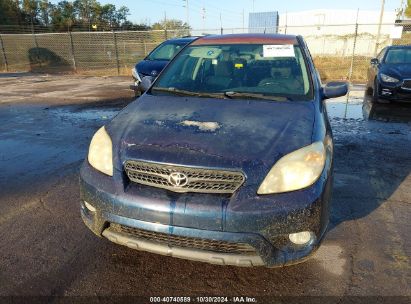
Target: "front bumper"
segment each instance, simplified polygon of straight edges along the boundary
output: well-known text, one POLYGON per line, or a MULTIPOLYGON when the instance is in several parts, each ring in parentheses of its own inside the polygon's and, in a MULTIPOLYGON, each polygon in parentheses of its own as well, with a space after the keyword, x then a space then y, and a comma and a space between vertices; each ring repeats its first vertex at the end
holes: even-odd
MULTIPOLYGON (((223 265, 248 266, 260 266, 277 267, 301 262, 308 257, 318 248, 328 223, 329 206, 332 184, 332 176, 326 178, 322 177, 311 189, 306 189, 307 193, 317 195, 297 195, 300 202, 296 204, 284 204, 278 203, 279 208, 264 208, 256 211, 242 210, 241 204, 230 208, 229 202, 224 213, 224 222, 219 229, 208 224, 212 215, 204 209, 193 222, 188 207, 181 209, 175 208, 176 202, 166 202, 169 208, 159 207, 148 211, 150 204, 143 208, 143 201, 152 200, 152 206, 158 206, 159 195, 154 193, 152 198, 139 196, 138 191, 134 191, 132 198, 126 193, 127 189, 113 178, 100 173, 90 167, 86 161, 82 167, 80 177, 81 201, 81 212, 84 223, 97 235, 102 236, 116 243, 135 249, 181 258, 223 265), (199 250, 188 246, 179 246, 171 243, 144 238, 116 229, 118 225, 138 229, 152 233, 166 234, 187 239, 220 241, 229 244, 247 244, 255 249, 253 254, 232 253, 210 250, 199 250), (313 237, 307 245, 295 245, 289 241, 288 234, 301 231, 311 231, 313 237), (93 211, 86 207, 85 201, 97 210, 93 211), (187 216, 186 225, 182 220, 187 216)), ((166 190, 152 189, 156 191, 170 193, 166 190)), ((146 190, 150 190, 149 186, 140 186, 146 190)), ((161 200, 168 199, 166 194, 161 200)), ((221 195, 214 198, 221 199, 221 195)))
POLYGON ((134 78, 134 82, 133 84, 129 86, 129 88, 137 93, 141 93, 141 89, 140 86, 141 82, 138 80, 134 78))
POLYGON ((379 99, 390 101, 405 102, 411 102, 411 88, 405 88, 403 82, 402 82, 398 84, 391 84, 379 81, 379 91, 378 93, 379 99))

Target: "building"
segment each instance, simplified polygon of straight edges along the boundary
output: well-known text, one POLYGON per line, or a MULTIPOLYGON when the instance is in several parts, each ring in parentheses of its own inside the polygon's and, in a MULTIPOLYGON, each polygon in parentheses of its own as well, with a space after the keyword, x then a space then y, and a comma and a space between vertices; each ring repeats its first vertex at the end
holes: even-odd
POLYGON ((250 13, 249 16, 249 32, 252 33, 277 33, 278 31, 279 19, 279 15, 277 11, 273 11, 271 12, 264 12, 250 13))
POLYGON ((318 55, 350 56, 352 54, 355 42, 355 53, 358 55, 373 56, 375 51, 375 45, 378 44, 378 50, 391 43, 390 35, 396 20, 396 12, 384 12, 380 34, 381 35, 377 38, 379 27, 380 11, 334 10, 324 9, 295 12, 280 14, 278 32, 283 33, 301 35, 305 38, 310 49, 313 54, 318 55))

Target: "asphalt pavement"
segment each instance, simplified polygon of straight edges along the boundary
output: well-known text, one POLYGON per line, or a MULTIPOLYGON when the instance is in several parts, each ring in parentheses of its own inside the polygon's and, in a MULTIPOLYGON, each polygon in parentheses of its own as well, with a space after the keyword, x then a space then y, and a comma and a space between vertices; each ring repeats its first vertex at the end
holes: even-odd
POLYGON ((363 108, 362 90, 353 93, 347 103, 345 98, 327 101, 335 142, 335 178, 333 194, 331 222, 323 244, 311 259, 301 264, 276 269, 217 266, 137 251, 117 245, 94 235, 85 227, 80 217, 78 175, 80 166, 86 155, 89 142, 93 133, 133 99, 132 93, 127 90, 129 78, 58 76, 27 74, 0 74, 0 296, 143 296, 149 302, 149 296, 255 296, 268 298, 274 296, 330 296, 340 300, 347 296, 378 297, 403 296, 397 300, 411 300, 411 204, 411 106, 385 105, 376 110, 366 101, 363 108))

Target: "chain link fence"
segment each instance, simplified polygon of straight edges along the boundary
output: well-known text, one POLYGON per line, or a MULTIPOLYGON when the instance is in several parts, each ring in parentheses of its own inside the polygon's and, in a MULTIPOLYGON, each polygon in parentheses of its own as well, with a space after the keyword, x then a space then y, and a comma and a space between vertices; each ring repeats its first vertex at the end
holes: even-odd
POLYGON ((367 69, 371 58, 384 47, 390 45, 411 44, 411 23, 409 24, 363 24, 329 25, 295 26, 259 29, 250 29, 234 28, 228 29, 182 30, 129 31, 91 32, 41 33, 33 32, 29 34, 0 34, 0 71, 65 72, 73 72, 92 75, 130 75, 130 70, 136 62, 143 59, 153 48, 163 41, 171 38, 192 35, 222 34, 260 32, 271 33, 276 30, 280 33, 301 35, 305 38, 323 81, 338 80, 349 80, 355 82, 365 82, 367 75, 367 69), (400 26, 401 38, 392 38, 391 33, 400 26))

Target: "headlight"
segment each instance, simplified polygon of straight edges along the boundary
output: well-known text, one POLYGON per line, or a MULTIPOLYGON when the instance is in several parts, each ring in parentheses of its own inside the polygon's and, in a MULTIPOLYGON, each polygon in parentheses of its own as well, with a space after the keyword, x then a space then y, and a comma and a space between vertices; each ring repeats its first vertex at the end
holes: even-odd
POLYGON ((106 131, 104 125, 96 132, 91 141, 89 149, 88 157, 88 161, 92 167, 110 176, 113 176, 112 148, 112 143, 111 139, 106 131))
POLYGON ((141 82, 140 76, 139 76, 137 71, 135 67, 132 69, 132 74, 134 78, 141 82))
POLYGON ((293 191, 307 187, 313 184, 320 176, 325 166, 326 154, 323 142, 315 142, 315 143, 290 153, 282 157, 271 169, 260 186, 257 193, 260 194, 269 194, 293 191))
POLYGON ((383 82, 394 83, 399 82, 399 80, 395 78, 381 73, 380 75, 381 79, 383 82))

